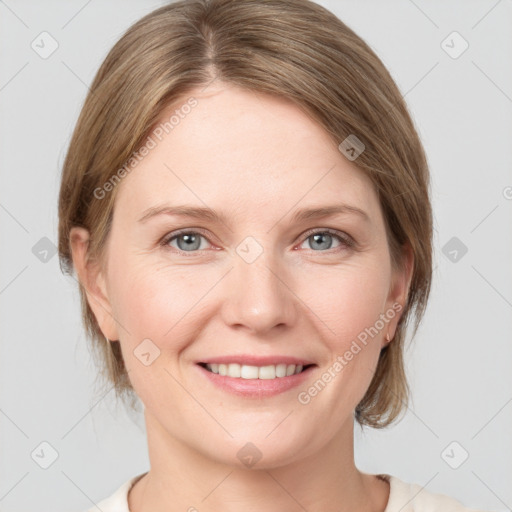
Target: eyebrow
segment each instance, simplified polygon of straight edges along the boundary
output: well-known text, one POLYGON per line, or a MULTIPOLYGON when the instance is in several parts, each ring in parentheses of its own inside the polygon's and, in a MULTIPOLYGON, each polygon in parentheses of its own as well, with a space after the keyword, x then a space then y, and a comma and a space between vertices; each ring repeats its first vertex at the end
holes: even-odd
MULTIPOLYGON (((219 223, 227 223, 227 216, 207 207, 201 207, 182 205, 173 206, 163 205, 149 208, 144 211, 142 217, 137 221, 142 223, 147 222, 149 219, 159 215, 163 215, 187 217, 203 220, 208 220, 219 223)), ((368 222, 370 222, 370 217, 365 211, 355 206, 344 204, 336 204, 327 206, 304 208, 296 211, 292 217, 292 221, 295 222, 332 216, 339 214, 356 214, 368 222)))

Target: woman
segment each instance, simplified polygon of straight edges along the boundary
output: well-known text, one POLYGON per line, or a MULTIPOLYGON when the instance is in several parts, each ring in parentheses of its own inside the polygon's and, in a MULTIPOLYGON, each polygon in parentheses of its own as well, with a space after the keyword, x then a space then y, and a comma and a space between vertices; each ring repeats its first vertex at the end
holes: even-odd
POLYGON ((372 475, 359 471, 354 463, 353 424, 383 428, 400 418, 409 394, 402 361, 406 326, 412 317, 417 327, 426 305, 431 283, 432 215, 429 199, 428 168, 422 145, 397 87, 379 59, 363 41, 330 12, 308 0, 180 1, 156 10, 132 26, 109 53, 96 76, 80 116, 64 163, 59 208, 59 251, 63 268, 79 276, 84 321, 90 338, 101 355, 107 377, 122 398, 138 396, 144 405, 151 471, 131 479, 97 506, 106 511, 215 510, 332 510, 341 511, 470 510, 452 498, 431 493, 388 474, 372 475))

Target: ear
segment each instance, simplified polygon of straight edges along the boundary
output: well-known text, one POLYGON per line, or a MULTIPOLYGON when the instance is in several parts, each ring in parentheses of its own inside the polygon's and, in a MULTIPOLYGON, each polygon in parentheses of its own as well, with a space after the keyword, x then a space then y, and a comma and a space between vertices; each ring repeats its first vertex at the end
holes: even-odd
POLYGON ((88 303, 93 312, 95 317, 102 332, 109 340, 118 340, 119 338, 117 326, 113 314, 112 308, 109 300, 105 277, 101 270, 99 262, 91 261, 88 252, 90 235, 87 229, 80 227, 73 227, 70 232, 70 245, 72 254, 73 264, 80 282, 86 294, 88 303))
POLYGON ((402 261, 399 268, 393 269, 391 282, 385 311, 393 311, 397 314, 389 321, 382 343, 383 348, 392 341, 395 335, 399 321, 403 313, 408 296, 414 267, 414 255, 410 245, 407 241, 402 248, 402 261), (386 338, 386 333, 390 337, 388 342, 386 338))

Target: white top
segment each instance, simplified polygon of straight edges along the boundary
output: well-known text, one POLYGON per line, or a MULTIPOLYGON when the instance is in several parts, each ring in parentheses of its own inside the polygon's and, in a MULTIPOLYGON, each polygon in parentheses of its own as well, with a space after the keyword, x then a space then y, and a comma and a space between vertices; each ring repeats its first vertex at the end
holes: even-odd
MULTIPOLYGON (((407 483, 394 476, 387 474, 378 475, 390 483, 390 493, 388 503, 384 511, 385 512, 485 512, 468 508, 458 501, 451 497, 441 494, 437 494, 431 493, 417 484, 413 483, 407 483)), ((127 499, 129 490, 135 482, 145 474, 144 473, 130 479, 123 484, 109 497, 101 501, 94 507, 89 509, 87 512, 97 512, 99 508, 103 512, 130 512, 127 499)))

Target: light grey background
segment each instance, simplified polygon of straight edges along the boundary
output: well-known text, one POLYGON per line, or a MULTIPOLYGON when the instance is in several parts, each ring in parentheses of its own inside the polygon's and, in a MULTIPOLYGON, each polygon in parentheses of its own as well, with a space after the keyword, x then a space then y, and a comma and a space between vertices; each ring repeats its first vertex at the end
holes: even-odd
MULTIPOLYGON (((512 509, 512 340, 512 66, 512 1, 323 1, 319 2, 333 11, 371 45, 390 71, 405 96, 425 146, 431 166, 436 233, 435 281, 427 316, 406 357, 413 399, 402 423, 382 431, 356 432, 356 463, 362 471, 391 473, 402 479, 454 497, 471 507, 500 511, 512 509), (455 30, 469 43, 469 48, 457 58, 450 57, 440 44, 455 30), (468 248, 466 255, 450 246, 442 250, 453 236, 468 248), (460 460, 466 450, 470 457, 456 469, 450 468, 460 460)), ((130 24, 165 2, 153 0, 0 1, 0 189, 1 265, 0 269, 1 341, 0 366, 0 510, 82 511, 113 492, 125 480, 149 469, 142 415, 132 419, 113 399, 113 392, 99 398, 94 388, 95 370, 82 330, 76 281, 60 273, 57 255, 41 253, 42 237, 57 243, 57 201, 61 165, 88 86, 107 52, 130 24), (30 45, 45 30, 58 42, 58 49, 44 60, 30 45), (58 459, 46 470, 37 465, 52 451, 39 444, 46 441, 58 452, 58 459)), ((455 51, 462 46, 452 35, 446 42, 455 51)))

